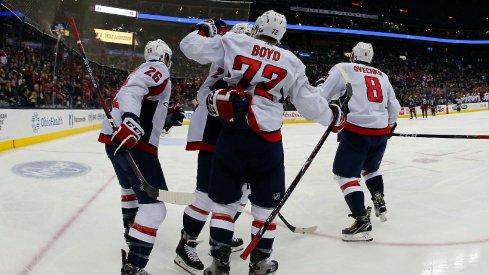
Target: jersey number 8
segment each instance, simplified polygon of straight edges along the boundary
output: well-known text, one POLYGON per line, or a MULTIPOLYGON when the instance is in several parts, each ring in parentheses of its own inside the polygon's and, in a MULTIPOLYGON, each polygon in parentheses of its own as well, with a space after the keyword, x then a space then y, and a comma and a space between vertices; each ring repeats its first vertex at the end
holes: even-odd
POLYGON ((382 103, 383 101, 383 97, 382 88, 380 82, 377 77, 369 76, 364 76, 367 89, 367 97, 370 102, 382 103))

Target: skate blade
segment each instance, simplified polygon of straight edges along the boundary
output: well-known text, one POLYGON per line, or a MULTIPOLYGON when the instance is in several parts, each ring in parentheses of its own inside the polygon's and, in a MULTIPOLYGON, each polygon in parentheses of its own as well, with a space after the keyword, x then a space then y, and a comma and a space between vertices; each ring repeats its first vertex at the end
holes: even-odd
POLYGON ((343 236, 342 240, 345 242, 368 242, 373 240, 374 239, 370 236, 369 232, 361 232, 363 233, 359 233, 352 235, 347 235, 343 234, 343 236))
POLYGON ((386 222, 387 220, 386 213, 385 212, 381 214, 378 215, 380 216, 378 216, 381 222, 386 222))
POLYGON ((189 266, 177 255, 174 260, 174 263, 189 273, 194 275, 201 274, 202 270, 196 269, 189 266))

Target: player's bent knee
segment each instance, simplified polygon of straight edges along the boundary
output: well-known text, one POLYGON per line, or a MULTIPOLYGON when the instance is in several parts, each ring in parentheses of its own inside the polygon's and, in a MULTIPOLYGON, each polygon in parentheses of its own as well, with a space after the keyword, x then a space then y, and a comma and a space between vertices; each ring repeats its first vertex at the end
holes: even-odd
POLYGON ((252 204, 251 210, 252 216, 253 216, 255 220, 265 221, 271 213, 273 210, 273 208, 266 208, 255 205, 252 204))
POLYGON ((212 201, 209 197, 207 193, 199 191, 195 191, 196 200, 195 201, 192 205, 193 205, 198 208, 208 212, 210 212, 212 205, 213 202, 212 201))
POLYGON ((221 204, 213 202, 212 207, 212 212, 220 214, 229 215, 227 216, 234 217, 236 214, 237 210, 239 206, 239 202, 228 204, 221 204))
POLYGON ((135 222, 139 224, 147 226, 153 228, 158 228, 159 226, 164 220, 166 216, 167 212, 165 204, 161 202, 156 203, 148 204, 140 204, 138 212, 135 222))
POLYGON ((366 172, 362 173, 362 175, 365 181, 369 180, 370 179, 375 177, 380 176, 382 175, 380 171, 376 170, 378 171, 370 172, 366 172))

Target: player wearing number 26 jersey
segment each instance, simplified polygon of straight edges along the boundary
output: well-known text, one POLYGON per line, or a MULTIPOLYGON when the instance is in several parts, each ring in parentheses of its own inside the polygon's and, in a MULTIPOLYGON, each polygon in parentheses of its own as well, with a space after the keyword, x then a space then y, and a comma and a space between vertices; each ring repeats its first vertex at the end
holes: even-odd
MULTIPOLYGON (((285 32, 286 20, 284 16, 273 11, 268 11, 258 18, 252 32, 252 37, 236 33, 228 33, 222 36, 211 35, 216 28, 212 19, 197 25, 202 31, 195 31, 187 35, 180 43, 180 48, 187 57, 203 64, 213 63, 224 69, 224 79, 231 89, 216 90, 207 97, 207 106, 210 114, 219 116, 223 125, 215 147, 210 180, 209 197, 213 200, 210 234, 211 255, 214 259, 213 264, 204 271, 205 275, 229 274, 229 261, 230 245, 234 229, 233 219, 241 197, 243 180, 248 180, 251 188, 250 200, 252 204, 252 234, 256 234, 285 192, 284 157, 281 132, 283 113, 283 100, 289 96, 291 101, 306 118, 315 120, 328 127, 336 116, 341 117, 341 113, 334 106, 330 108, 326 99, 320 95, 319 90, 309 85, 305 72, 305 65, 292 53, 277 46, 285 32)), ((251 254, 249 274, 273 274, 278 267, 277 261, 269 261, 276 230, 276 224, 272 223, 251 254)))
POLYGON ((384 194, 382 174, 378 171, 386 146, 388 137, 395 126, 399 115, 400 107, 388 77, 384 72, 369 65, 373 57, 373 49, 371 44, 360 42, 353 49, 351 55, 351 63, 339 63, 332 68, 324 83, 319 86, 325 97, 332 96, 332 92, 341 95, 346 91, 345 81, 350 82, 352 86, 352 96, 348 104, 347 121, 343 131, 338 135, 339 143, 333 166, 333 171, 347 203, 356 221, 351 227, 343 230, 343 241, 368 241, 372 240, 369 234, 371 227, 368 210, 364 207, 364 194, 360 185, 360 176, 362 175, 372 196, 376 214, 382 221, 386 221, 385 214, 386 210, 383 198, 384 194))
POLYGON ((144 269, 147 263, 155 241, 158 228, 166 216, 166 205, 141 189, 137 178, 125 156, 125 151, 129 151, 144 178, 153 188, 167 190, 166 183, 157 153, 159 139, 166 117, 171 88, 169 69, 171 62, 172 51, 164 41, 159 39, 147 43, 144 54, 146 62, 142 64, 130 75, 117 94, 112 105, 111 114, 118 128, 112 129, 107 119, 103 121, 103 127, 98 141, 105 143, 107 155, 111 162, 121 186, 121 198, 122 214, 126 241, 129 247, 128 259, 124 259, 121 274, 149 274, 144 269))

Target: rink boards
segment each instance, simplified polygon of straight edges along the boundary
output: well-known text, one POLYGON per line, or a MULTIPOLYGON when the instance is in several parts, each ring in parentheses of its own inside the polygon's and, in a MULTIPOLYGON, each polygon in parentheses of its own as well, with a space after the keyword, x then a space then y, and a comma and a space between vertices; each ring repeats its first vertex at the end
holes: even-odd
MULTIPOLYGON (((7 150, 63 137, 99 128, 101 127, 101 123, 105 116, 103 110, 94 109, 90 110, 56 109, 0 109, 0 151, 7 150)), ((284 123, 308 123, 313 122, 306 119, 296 111, 285 111, 283 115, 284 123)), ((480 103, 465 103, 461 105, 461 112, 471 112, 489 110, 488 102, 482 102, 480 103)), ((452 114, 457 114, 457 108, 455 104, 449 105, 437 105, 437 115, 452 114)), ((186 110, 185 115, 184 124, 188 124, 192 117, 193 112, 186 110)), ((401 118, 409 117, 409 108, 402 107, 400 113, 401 118)), ((422 116, 420 107, 416 107, 418 116, 422 116)), ((432 112, 428 109, 428 116, 432 112)))

